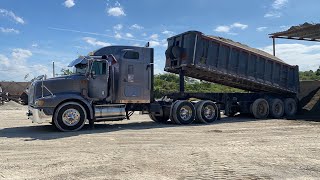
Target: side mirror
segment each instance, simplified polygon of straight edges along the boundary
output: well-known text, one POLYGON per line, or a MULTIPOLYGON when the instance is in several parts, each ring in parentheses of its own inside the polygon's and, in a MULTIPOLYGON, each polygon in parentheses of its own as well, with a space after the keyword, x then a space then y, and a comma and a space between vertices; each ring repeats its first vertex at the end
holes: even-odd
POLYGON ((95 75, 96 75, 95 71, 91 71, 90 75, 92 79, 95 79, 95 75))

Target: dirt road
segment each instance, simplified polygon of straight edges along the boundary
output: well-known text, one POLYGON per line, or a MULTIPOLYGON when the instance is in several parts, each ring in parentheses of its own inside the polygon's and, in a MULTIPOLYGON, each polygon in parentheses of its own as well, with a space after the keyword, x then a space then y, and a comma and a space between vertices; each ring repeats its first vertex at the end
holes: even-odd
POLYGON ((224 118, 210 125, 197 124, 188 126, 164 125, 154 123, 145 115, 133 115, 132 120, 119 122, 105 123, 98 123, 93 131, 86 126, 81 132, 59 133, 49 125, 40 125, 32 124, 25 116, 26 108, 14 103, 9 103, 0 107, 0 179, 150 179, 282 179, 316 179, 320 177, 320 122, 289 120, 256 120, 244 117, 230 118, 224 118))

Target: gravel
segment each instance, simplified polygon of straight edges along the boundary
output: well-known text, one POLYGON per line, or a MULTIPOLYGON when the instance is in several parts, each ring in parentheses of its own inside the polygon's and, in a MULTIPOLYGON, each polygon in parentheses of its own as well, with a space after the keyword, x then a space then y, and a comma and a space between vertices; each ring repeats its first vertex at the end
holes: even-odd
POLYGON ((257 120, 246 117, 223 118, 215 123, 207 125, 195 124, 187 126, 181 126, 169 124, 157 124, 151 121, 148 116, 134 114, 131 121, 97 123, 93 131, 86 125, 82 131, 65 133, 56 131, 50 124, 33 124, 25 116, 27 107, 10 102, 0 108, 0 179, 140 179, 249 179, 318 179, 320 175, 320 122, 296 120, 257 120))

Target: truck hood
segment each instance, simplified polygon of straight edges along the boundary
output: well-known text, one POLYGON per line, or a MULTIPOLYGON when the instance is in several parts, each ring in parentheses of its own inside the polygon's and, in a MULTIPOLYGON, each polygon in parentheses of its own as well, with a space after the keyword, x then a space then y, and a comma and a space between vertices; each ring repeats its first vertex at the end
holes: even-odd
POLYGON ((70 76, 65 76, 47 79, 42 81, 40 80, 33 83, 30 87, 30 89, 29 94, 31 98, 29 102, 29 103, 33 103, 34 100, 42 96, 47 96, 59 94, 70 93, 77 94, 81 94, 82 90, 87 88, 88 85, 86 76, 82 75, 68 75, 70 76), (42 87, 42 82, 44 86, 44 88, 42 88, 42 87))
POLYGON ((69 79, 74 80, 79 80, 79 79, 81 80, 86 79, 85 75, 77 74, 73 74, 75 75, 67 75, 58 77, 50 78, 44 81, 54 81, 67 80, 71 80, 69 79))

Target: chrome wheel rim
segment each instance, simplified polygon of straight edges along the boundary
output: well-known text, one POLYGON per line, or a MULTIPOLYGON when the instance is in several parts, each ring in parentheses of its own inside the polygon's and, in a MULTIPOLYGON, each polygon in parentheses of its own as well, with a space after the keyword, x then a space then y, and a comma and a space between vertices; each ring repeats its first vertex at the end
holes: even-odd
POLYGON ((80 114, 78 110, 74 109, 68 109, 63 113, 62 118, 62 120, 65 125, 69 126, 73 126, 77 124, 80 120, 80 114))
POLYGON ((189 120, 192 116, 192 109, 188 106, 183 106, 180 110, 180 117, 181 117, 183 121, 185 121, 189 120))
POLYGON ((205 106, 204 109, 204 117, 207 119, 212 119, 215 115, 215 108, 211 105, 207 105, 209 106, 205 106))

